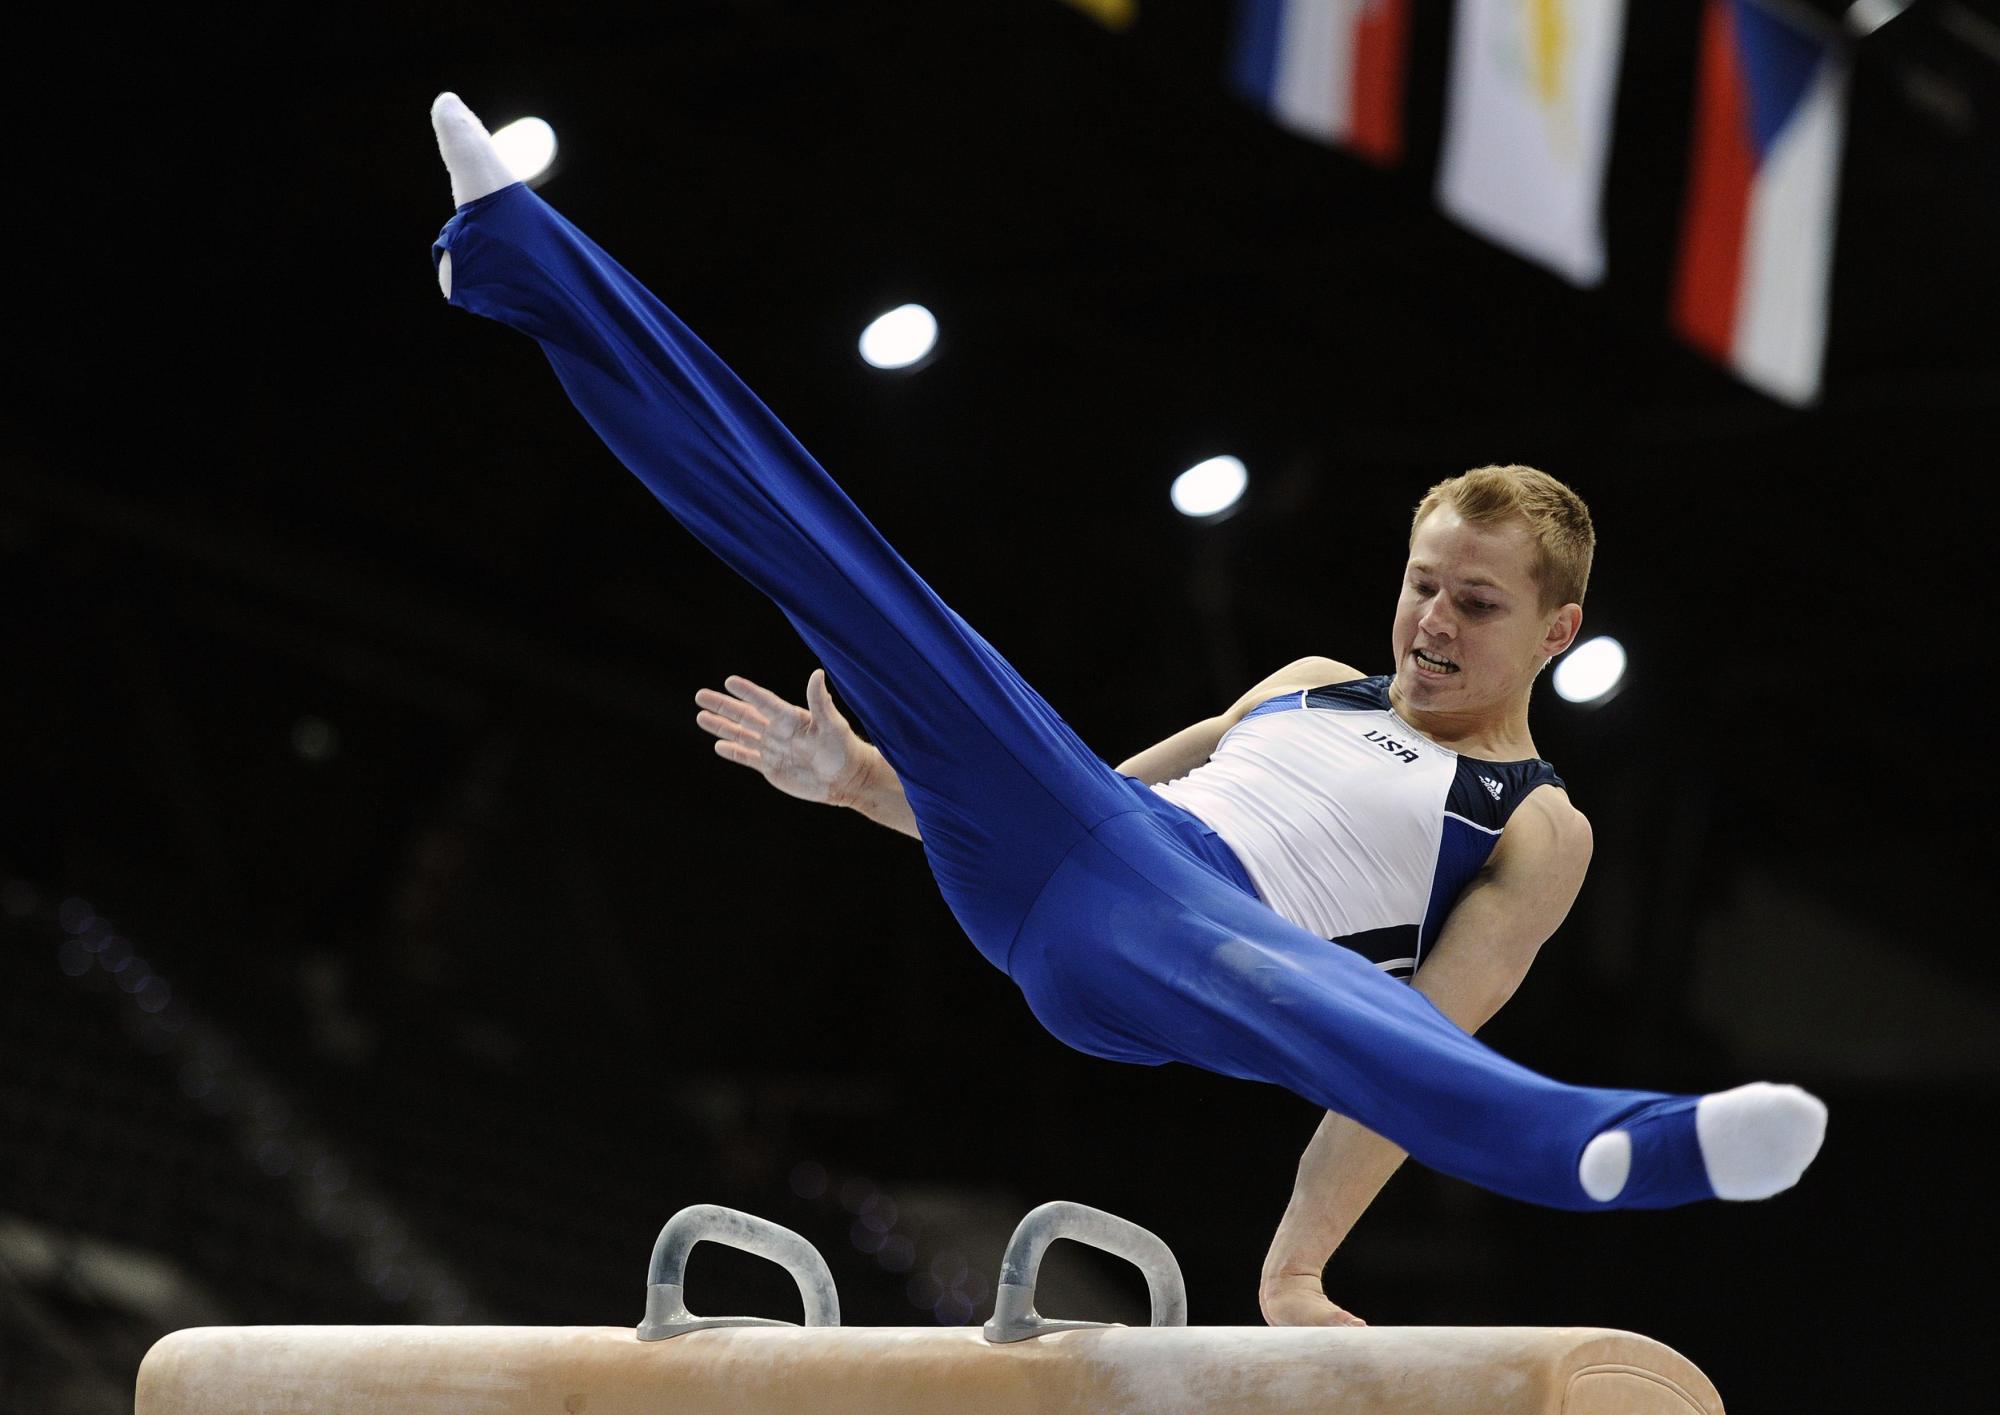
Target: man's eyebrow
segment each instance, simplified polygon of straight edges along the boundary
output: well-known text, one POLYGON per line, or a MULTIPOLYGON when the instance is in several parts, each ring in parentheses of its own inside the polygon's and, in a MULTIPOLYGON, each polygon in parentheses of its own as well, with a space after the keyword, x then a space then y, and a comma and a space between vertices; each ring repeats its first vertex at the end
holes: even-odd
MULTIPOLYGON (((1457 581, 1461 586, 1489 588, 1504 591, 1508 591, 1508 586, 1483 576, 1474 575, 1457 581)), ((1427 574, 1436 574, 1435 568, 1425 562, 1412 560, 1407 564, 1410 570, 1427 574)))

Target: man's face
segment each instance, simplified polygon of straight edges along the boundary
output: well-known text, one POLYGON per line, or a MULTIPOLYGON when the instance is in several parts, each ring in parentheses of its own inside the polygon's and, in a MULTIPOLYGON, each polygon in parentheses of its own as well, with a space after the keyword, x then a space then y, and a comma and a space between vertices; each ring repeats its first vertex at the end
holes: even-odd
POLYGON ((1544 612, 1532 571, 1537 549, 1527 524, 1517 519, 1490 526, 1469 525, 1450 506, 1440 506, 1421 522, 1413 539, 1393 626, 1397 689, 1404 704, 1428 711, 1468 713, 1501 712, 1527 689, 1546 660, 1567 646, 1580 623, 1581 609, 1571 604, 1544 612))

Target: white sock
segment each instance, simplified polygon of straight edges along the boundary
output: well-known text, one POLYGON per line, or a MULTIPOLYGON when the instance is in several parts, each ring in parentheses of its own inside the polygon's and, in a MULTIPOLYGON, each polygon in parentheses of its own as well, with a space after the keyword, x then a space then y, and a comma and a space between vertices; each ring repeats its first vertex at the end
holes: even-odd
MULTIPOLYGON (((483 124, 453 92, 443 92, 433 102, 431 116, 436 139, 449 176, 455 206, 462 206, 511 184, 516 179, 500 155, 483 124)), ((437 274, 442 293, 449 300, 452 287, 452 258, 447 250, 438 261, 437 274)))
POLYGON ((443 92, 433 102, 431 117, 439 148, 449 174, 454 205, 462 206, 509 185, 516 179, 494 145, 485 127, 455 93, 443 92))
MULTIPOLYGON (((1823 1140, 1827 1116, 1825 1104, 1796 1086, 1757 1082, 1702 1097, 1696 1105, 1695 1128, 1707 1178, 1718 1199, 1747 1200, 1767 1198, 1795 1185, 1817 1153, 1823 1140)), ((1629 1176, 1632 1156, 1631 1137, 1623 1130, 1610 1130, 1593 1137, 1580 1158, 1578 1175, 1581 1188, 1596 1202, 1610 1202, 1622 1191, 1629 1176)))
POLYGON ((1721 1199, 1746 1200, 1768 1198, 1794 1185, 1822 1147, 1828 1112, 1823 1102, 1796 1086, 1758 1082, 1702 1097, 1696 1108, 1696 1129, 1710 1185, 1721 1199))

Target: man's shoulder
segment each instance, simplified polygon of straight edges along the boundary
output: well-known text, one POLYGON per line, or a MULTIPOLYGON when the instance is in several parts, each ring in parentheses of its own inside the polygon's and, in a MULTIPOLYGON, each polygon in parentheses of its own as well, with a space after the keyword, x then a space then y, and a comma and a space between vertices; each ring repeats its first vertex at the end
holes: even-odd
POLYGON ((1246 716, 1256 707, 1274 698, 1322 687, 1352 682, 1368 676, 1349 665, 1329 658, 1313 656, 1295 660, 1256 684, 1243 695, 1224 716, 1224 720, 1232 725, 1246 716))
POLYGON ((1533 788, 1518 804, 1495 852, 1509 851, 1518 856, 1534 855, 1539 863, 1587 864, 1595 847, 1590 822, 1583 812, 1575 806, 1564 786, 1551 780, 1533 788))
POLYGON ((1346 663, 1326 657, 1310 656, 1293 661, 1266 682, 1274 685, 1274 693, 1337 685, 1360 680, 1368 676, 1360 670, 1346 663))

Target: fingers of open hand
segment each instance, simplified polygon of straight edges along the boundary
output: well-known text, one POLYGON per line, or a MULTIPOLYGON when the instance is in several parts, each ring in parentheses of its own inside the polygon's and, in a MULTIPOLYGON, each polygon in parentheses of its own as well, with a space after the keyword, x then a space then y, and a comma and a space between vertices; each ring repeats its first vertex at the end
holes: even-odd
MULTIPOLYGON (((724 679, 726 693, 704 688, 696 692, 698 726, 715 738, 714 751, 725 760, 756 769, 783 790, 812 799, 826 799, 826 786, 840 775, 845 766, 843 723, 827 701, 827 717, 823 720, 738 674, 724 679)), ((826 698, 823 680, 808 689, 808 697, 826 698)))
POLYGON ((701 708, 732 721, 760 728, 769 721, 763 712, 740 698, 711 689, 705 688, 697 691, 694 699, 701 708))
POLYGON ((751 711, 768 720, 774 721, 783 718, 805 715, 804 710, 775 693, 739 675, 731 675, 724 680, 724 686, 751 711))
POLYGON ((701 729, 718 738, 750 746, 754 746, 760 742, 762 734, 748 724, 715 711, 705 709, 697 713, 696 722, 701 729))
POLYGON ((696 722, 699 727, 718 739, 713 745, 716 754, 728 761, 761 770, 766 768, 761 746, 764 737, 751 723, 760 723, 764 720, 737 703, 734 714, 727 706, 728 700, 710 690, 701 690, 696 699, 704 706, 697 714, 696 722))

